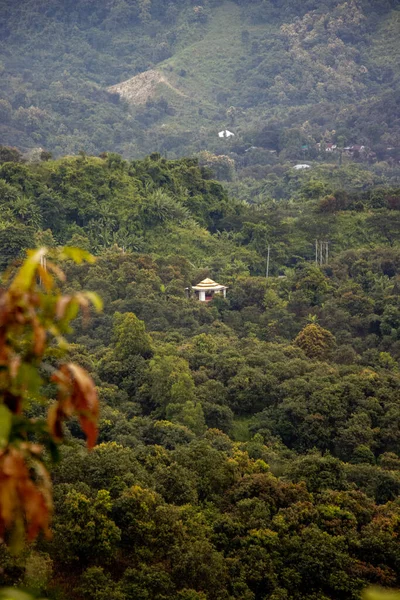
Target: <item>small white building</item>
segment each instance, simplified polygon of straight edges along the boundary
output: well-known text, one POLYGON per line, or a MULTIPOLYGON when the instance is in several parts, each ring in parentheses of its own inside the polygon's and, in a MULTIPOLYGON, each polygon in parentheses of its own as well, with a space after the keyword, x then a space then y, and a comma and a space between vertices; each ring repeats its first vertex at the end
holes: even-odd
POLYGON ((225 299, 226 297, 227 286, 223 286, 208 278, 207 278, 191 288, 194 290, 199 301, 204 302, 208 302, 212 300, 215 295, 220 295, 222 294, 225 299))
POLYGON ((311 168, 311 166, 307 164, 298 164, 293 167, 296 170, 302 170, 311 168))
POLYGON ((218 133, 218 136, 221 138, 229 138, 234 136, 236 135, 232 132, 228 130, 223 130, 218 133))

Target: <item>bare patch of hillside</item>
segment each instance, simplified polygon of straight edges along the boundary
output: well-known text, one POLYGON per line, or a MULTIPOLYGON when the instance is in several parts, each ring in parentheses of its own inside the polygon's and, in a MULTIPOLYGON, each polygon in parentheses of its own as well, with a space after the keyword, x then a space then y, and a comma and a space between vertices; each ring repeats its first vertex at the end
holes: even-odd
POLYGON ((149 70, 125 81, 114 85, 108 88, 108 92, 117 93, 126 100, 136 105, 145 104, 148 99, 154 97, 159 89, 159 85, 164 85, 180 96, 185 96, 185 94, 173 86, 161 72, 156 70, 149 70))

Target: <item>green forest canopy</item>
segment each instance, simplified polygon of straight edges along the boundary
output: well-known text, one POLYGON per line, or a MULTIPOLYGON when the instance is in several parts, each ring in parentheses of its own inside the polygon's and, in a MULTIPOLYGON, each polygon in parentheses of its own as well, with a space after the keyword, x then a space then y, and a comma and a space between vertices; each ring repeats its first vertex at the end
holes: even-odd
MULTIPOLYGON (((24 248, 38 244, 53 247, 66 243, 90 250, 98 257, 95 265, 64 263, 67 279, 64 292, 92 290, 102 295, 105 310, 86 323, 77 317, 67 357, 93 375, 100 399, 99 443, 88 457, 77 422, 70 421, 53 476, 56 509, 52 541, 40 540, 16 558, 1 544, 1 585, 21 585, 49 598, 186 600, 357 599, 368 583, 399 587, 400 408, 399 403, 400 316, 399 307, 399 189, 356 166, 294 174, 284 172, 278 185, 288 186, 289 200, 274 201, 265 196, 250 204, 235 199, 194 159, 165 160, 158 154, 128 162, 112 152, 97 158, 82 155, 32 164, 5 161, 0 167, 1 209, 0 235, 2 271, 21 257, 24 248), (184 291, 208 276, 230 287, 226 300, 218 297, 206 307, 184 291), (331 242, 328 263, 315 265, 315 239, 331 242), (271 247, 270 278, 265 278, 267 244, 271 247)), ((41 417, 48 407, 34 404, 31 416, 41 417)), ((51 350, 45 360, 57 367, 59 355, 51 350)))

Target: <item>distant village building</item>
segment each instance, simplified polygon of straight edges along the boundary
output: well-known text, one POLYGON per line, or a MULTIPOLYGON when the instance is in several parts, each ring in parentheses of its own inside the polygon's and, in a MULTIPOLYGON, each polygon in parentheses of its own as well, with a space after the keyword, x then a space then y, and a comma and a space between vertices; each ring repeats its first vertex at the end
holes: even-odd
POLYGON ((300 170, 307 169, 311 168, 311 166, 307 164, 298 164, 293 167, 296 170, 300 170))
POLYGON ((229 138, 234 136, 236 135, 232 132, 228 130, 223 130, 218 133, 218 136, 221 138, 229 138))
POLYGON ((351 156, 359 154, 364 154, 368 151, 364 145, 352 145, 347 147, 346 148, 345 146, 344 151, 346 154, 351 156))
POLYGON ((227 286, 223 286, 208 278, 207 278, 191 288, 194 290, 199 301, 204 302, 208 302, 212 300, 215 295, 220 295, 222 294, 225 299, 226 297, 227 286))
MULTIPOLYGON (((334 152, 338 149, 337 144, 330 143, 326 143, 325 146, 325 152, 329 152, 330 153, 334 152)), ((317 142, 316 147, 319 152, 321 152, 321 148, 322 144, 317 142)))

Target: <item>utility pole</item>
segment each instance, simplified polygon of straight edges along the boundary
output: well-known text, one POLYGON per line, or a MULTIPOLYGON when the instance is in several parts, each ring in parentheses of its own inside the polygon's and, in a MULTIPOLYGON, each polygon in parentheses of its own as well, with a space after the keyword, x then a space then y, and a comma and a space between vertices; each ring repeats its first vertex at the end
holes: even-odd
POLYGON ((315 266, 321 266, 324 264, 328 264, 329 260, 329 241, 322 241, 317 239, 315 242, 315 266))
MULTIPOLYGON (((40 265, 44 271, 47 271, 47 260, 46 256, 41 256, 40 259, 40 265)), ((39 284, 42 285, 42 278, 40 275, 39 280, 39 284)))
POLYGON ((266 279, 270 278, 269 277, 269 273, 270 257, 270 244, 268 244, 267 255, 267 262, 266 275, 266 279))

